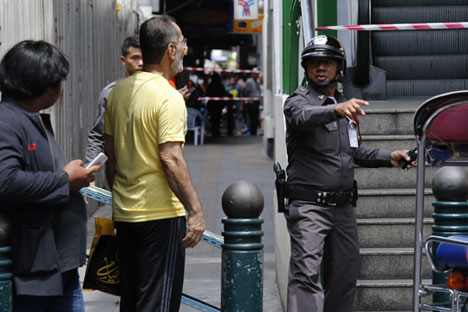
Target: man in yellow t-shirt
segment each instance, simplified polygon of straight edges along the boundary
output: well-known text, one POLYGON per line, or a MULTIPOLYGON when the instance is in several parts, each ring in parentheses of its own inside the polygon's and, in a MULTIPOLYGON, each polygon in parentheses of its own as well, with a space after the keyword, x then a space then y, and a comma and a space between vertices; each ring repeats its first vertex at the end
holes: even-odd
POLYGON ((185 138, 187 113, 182 95, 168 83, 168 79, 183 68, 182 62, 186 45, 186 41, 176 23, 169 16, 157 16, 143 23, 140 29, 140 43, 143 56, 144 70, 122 80, 115 86, 109 97, 105 118, 105 150, 108 157, 106 175, 112 188, 113 210, 120 252, 121 296, 121 311, 178 311, 182 294, 185 248, 193 247, 200 241, 205 227, 201 205, 192 185, 182 149, 185 138), (186 221, 189 225, 186 234, 186 221))

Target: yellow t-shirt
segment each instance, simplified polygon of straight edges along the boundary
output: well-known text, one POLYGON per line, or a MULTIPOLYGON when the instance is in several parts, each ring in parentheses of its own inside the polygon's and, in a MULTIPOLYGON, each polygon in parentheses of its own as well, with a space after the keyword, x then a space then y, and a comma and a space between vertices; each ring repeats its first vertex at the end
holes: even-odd
POLYGON ((168 185, 159 157, 159 144, 170 142, 184 142, 187 129, 186 123, 187 113, 184 100, 181 94, 162 76, 146 72, 137 72, 119 82, 113 89, 109 96, 105 114, 105 133, 114 137, 114 151, 116 159, 116 173, 112 193, 114 217, 115 221, 138 222, 185 216, 185 209, 168 185))

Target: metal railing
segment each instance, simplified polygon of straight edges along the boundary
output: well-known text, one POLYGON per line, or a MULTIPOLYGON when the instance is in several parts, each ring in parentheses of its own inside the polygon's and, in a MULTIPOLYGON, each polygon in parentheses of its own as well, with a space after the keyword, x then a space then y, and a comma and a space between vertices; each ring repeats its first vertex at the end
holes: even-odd
MULTIPOLYGON (((112 205, 112 195, 110 191, 94 186, 89 186, 81 189, 81 193, 88 198, 93 199, 108 205, 112 205)), ((188 306, 203 312, 212 312, 221 311, 221 309, 186 294, 183 293, 181 303, 188 306)), ((206 243, 221 249, 225 239, 221 236, 211 232, 205 230, 203 236, 201 240, 206 243)))

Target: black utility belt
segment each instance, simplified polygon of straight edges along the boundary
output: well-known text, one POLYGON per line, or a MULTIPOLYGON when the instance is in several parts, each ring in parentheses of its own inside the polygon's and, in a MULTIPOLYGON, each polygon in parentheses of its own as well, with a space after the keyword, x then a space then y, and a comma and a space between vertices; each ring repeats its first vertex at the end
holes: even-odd
POLYGON ((290 201, 295 199, 309 201, 320 205, 331 206, 342 206, 350 202, 354 208, 358 197, 357 194, 357 186, 354 180, 353 188, 348 191, 323 191, 314 189, 309 186, 305 185, 292 184, 286 183, 285 197, 289 199, 290 201))

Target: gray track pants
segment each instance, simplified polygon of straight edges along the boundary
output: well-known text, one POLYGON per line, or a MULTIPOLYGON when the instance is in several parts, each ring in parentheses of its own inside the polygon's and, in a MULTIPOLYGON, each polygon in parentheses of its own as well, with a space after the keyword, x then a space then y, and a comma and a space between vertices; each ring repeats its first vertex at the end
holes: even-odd
POLYGON ((288 206, 285 215, 291 240, 291 255, 289 273, 287 308, 287 312, 340 312, 351 311, 360 263, 358 235, 354 208, 349 204, 338 207, 326 207, 318 206, 306 201, 294 200, 288 206), (323 257, 323 289, 320 281, 320 266, 323 257))

